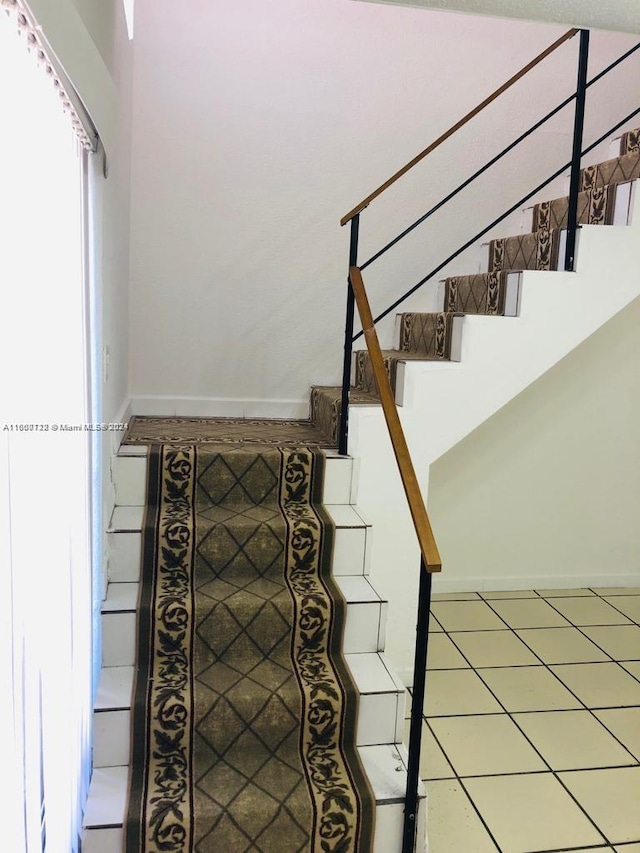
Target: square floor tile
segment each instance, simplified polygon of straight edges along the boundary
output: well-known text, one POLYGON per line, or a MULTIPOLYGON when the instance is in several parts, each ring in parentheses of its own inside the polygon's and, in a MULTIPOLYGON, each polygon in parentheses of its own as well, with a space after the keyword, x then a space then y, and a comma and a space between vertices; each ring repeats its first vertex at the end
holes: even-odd
POLYGON ((538 597, 535 591, 531 590, 514 590, 510 591, 484 591, 480 593, 481 597, 486 600, 515 599, 534 598, 538 597))
POLYGON ((511 627, 515 629, 555 627, 568 626, 568 622, 545 601, 541 599, 522 599, 524 600, 501 601, 492 601, 492 607, 505 621, 511 627))
MULTIPOLYGON (((421 780, 453 778, 455 774, 427 723, 423 721, 422 727, 419 772, 421 780)), ((410 721, 405 719, 404 742, 408 749, 410 734, 410 721)))
POLYGON ((479 601, 477 602, 436 602, 432 604, 431 610, 446 631, 487 630, 500 630, 506 627, 504 623, 491 609, 486 603, 479 601))
POLYGON ((555 777, 550 773, 509 776, 485 777, 465 780, 464 785, 501 849, 505 853, 531 853, 535 851, 574 848, 578 845, 594 845, 605 841, 555 777))
POLYGON ((637 841, 640 835, 640 767, 569 772, 560 773, 559 777, 594 821, 607 840, 613 843, 637 841))
POLYGON ((557 711, 514 715, 514 719, 553 770, 572 770, 634 764, 635 760, 589 711, 557 711))
POLYGON ((459 776, 469 776, 540 771, 548 770, 546 766, 507 714, 440 718, 431 720, 431 725, 448 759, 459 776))
POLYGON ((582 707, 580 702, 544 667, 519 667, 517 668, 491 669, 479 670, 479 675, 509 712, 574 709, 582 707))
POLYGON ((540 629, 526 629, 516 631, 517 635, 547 664, 609 661, 609 656, 596 646, 577 628, 542 628, 540 629))
POLYGON ((640 853, 640 843, 636 844, 633 844, 621 846, 619 847, 617 846, 613 849, 618 853, 640 853))
POLYGON ((460 783, 453 780, 427 782, 428 802, 427 832, 429 843, 429 853, 450 853, 466 851, 476 853, 497 853, 497 848, 488 834, 460 783))
POLYGON ((585 664, 554 665, 549 667, 573 693, 589 708, 623 707, 628 706, 640 705, 640 683, 616 663, 589 663, 585 664))
POLYGON ((475 592, 465 593, 456 593, 451 592, 447 593, 433 593, 431 597, 432 601, 476 601, 480 600, 479 594, 475 592))
POLYGON ((594 593, 603 596, 640 595, 640 587, 610 587, 606 588, 593 588, 594 593))
POLYGON ((470 662, 473 667, 488 667, 534 665, 541 663, 536 657, 511 630, 502 631, 466 632, 451 633, 449 636, 470 662))
POLYGON ((633 625, 612 626, 583 627, 583 631, 601 648, 617 661, 640 660, 640 627, 633 625))
POLYGON ((573 624, 577 626, 629 624, 629 619, 601 598, 594 596, 590 598, 570 598, 553 600, 553 605, 563 616, 573 624))
POLYGON ((447 634, 443 633, 437 633, 429 637, 428 645, 427 666, 427 670, 440 669, 469 668, 469 665, 458 649, 453 643, 447 634))
POLYGON ((638 680, 640 681, 640 662, 636 661, 631 661, 629 662, 623 662, 621 665, 638 680))
POLYGON ((628 596, 615 596, 607 597, 606 600, 612 605, 636 623, 640 623, 640 596, 636 595, 632 596, 626 595, 628 596))
POLYGON ((430 716, 493 713, 500 713, 502 709, 478 676, 473 670, 433 670, 428 673, 426 683, 425 715, 430 716))
POLYGON ((443 632, 443 628, 438 622, 436 618, 434 617, 433 612, 431 612, 429 622, 429 633, 436 633, 443 632))
POLYGON ((620 740, 640 762, 640 706, 632 708, 626 708, 594 711, 595 715, 612 734, 620 740))
POLYGON ((575 588, 571 589, 538 589, 534 591, 543 598, 551 598, 593 596, 595 595, 591 589, 583 588, 575 588))

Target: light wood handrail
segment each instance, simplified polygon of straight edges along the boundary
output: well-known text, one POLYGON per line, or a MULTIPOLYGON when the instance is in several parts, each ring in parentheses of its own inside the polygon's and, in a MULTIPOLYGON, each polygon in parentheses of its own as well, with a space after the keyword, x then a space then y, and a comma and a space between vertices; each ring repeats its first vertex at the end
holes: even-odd
POLYGON ((578 28, 572 28, 548 47, 483 101, 456 123, 373 192, 362 201, 339 221, 342 227, 364 209, 376 198, 419 162, 502 94, 556 49, 579 32, 578 28))
POLYGON ((349 275, 372 365, 375 380, 401 478, 409 506, 424 563, 428 572, 439 572, 441 568, 441 560, 405 438, 388 376, 384 366, 383 358, 361 272, 357 266, 351 266, 349 275))

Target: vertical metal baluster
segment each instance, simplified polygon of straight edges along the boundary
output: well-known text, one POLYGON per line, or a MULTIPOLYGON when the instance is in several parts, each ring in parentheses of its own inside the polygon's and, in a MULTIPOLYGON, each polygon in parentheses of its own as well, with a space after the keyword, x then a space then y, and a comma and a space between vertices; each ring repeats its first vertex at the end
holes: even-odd
POLYGON ((410 734, 408 750, 408 767, 403 832, 403 840, 402 853, 414 853, 417 828, 417 814, 420 754, 422 731, 422 721, 424 704, 429 628, 429 616, 431 601, 432 576, 427 570, 423 559, 421 557, 416 637, 410 734))
MULTIPOLYGON (((339 452, 342 456, 347 454, 348 436, 348 413, 353 341, 354 309, 354 294, 348 277, 347 279, 347 300, 344 345, 344 355, 339 434, 339 452)), ((360 214, 356 214, 351 221, 350 249, 349 254, 349 268, 357 265, 357 258, 360 214)))
POLYGON ((589 42, 589 30, 581 29, 580 34, 580 40, 578 64, 578 70, 572 153, 566 247, 564 266, 565 271, 574 271, 575 258, 576 234, 578 222, 578 214, 577 210, 579 189, 580 173, 586 94, 588 56, 589 42))

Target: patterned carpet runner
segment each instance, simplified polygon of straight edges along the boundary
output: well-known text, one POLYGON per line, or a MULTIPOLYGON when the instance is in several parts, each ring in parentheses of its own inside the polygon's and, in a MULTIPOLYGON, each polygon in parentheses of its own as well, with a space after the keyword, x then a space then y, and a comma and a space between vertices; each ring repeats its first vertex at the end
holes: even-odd
POLYGON ((130 853, 167 851, 297 853, 364 853, 371 850, 375 804, 355 748, 357 697, 340 649, 346 607, 330 575, 333 528, 320 502, 325 456, 309 448, 257 448, 186 445, 153 446, 149 457, 148 503, 143 546, 143 576, 138 633, 138 673, 134 709, 132 770, 125 850, 130 853))

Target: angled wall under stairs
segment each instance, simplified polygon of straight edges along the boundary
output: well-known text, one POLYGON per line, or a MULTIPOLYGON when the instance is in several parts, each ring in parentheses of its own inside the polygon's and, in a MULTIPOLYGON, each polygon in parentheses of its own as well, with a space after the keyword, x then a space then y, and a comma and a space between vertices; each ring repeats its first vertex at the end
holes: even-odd
MULTIPOLYGON (((562 263, 568 200, 558 199, 535 206, 530 233, 493 240, 489 246, 489 267, 486 273, 447 279, 441 284, 441 311, 430 314, 405 314, 398 317, 398 348, 383 353, 423 492, 428 495, 430 465, 513 399, 640 295, 640 213, 638 132, 634 131, 623 137, 624 154, 582 171, 576 272, 557 272, 562 263)), ((361 502, 377 532, 372 571, 375 580, 390 600, 390 655, 409 679, 414 622, 410 605, 416 599, 418 551, 380 408, 376 404, 368 353, 358 352, 355 359, 355 399, 350 409, 350 452, 361 460, 361 502)), ((339 396, 333 388, 313 388, 311 398, 312 416, 335 430, 339 420, 339 396)), ((458 589, 461 581, 444 572, 438 590, 458 589)), ((462 582, 466 588, 497 580, 466 576, 462 582)), ((500 535, 499 521, 487 535, 500 535)))

